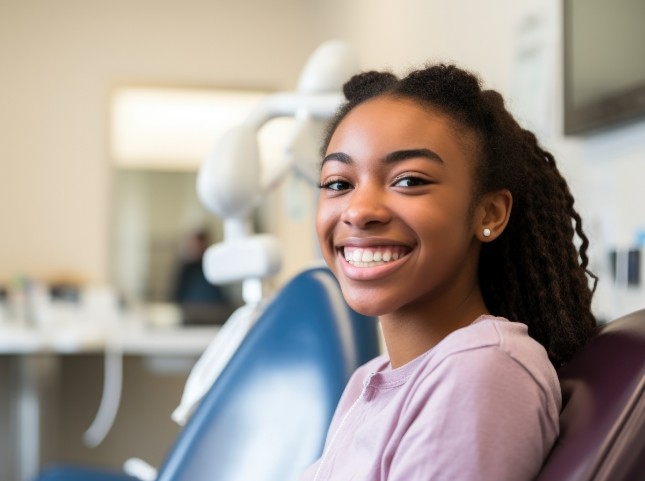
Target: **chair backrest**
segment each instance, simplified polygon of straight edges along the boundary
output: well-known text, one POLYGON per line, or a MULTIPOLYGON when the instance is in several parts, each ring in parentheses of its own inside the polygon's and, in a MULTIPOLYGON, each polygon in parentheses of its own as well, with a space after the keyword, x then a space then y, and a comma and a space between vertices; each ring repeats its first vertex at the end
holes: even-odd
POLYGON ((645 309, 611 322, 602 326, 598 334, 582 352, 558 372, 563 394, 563 408, 560 418, 560 436, 545 463, 537 481, 632 481, 645 480, 645 309))
POLYGON ((294 481, 321 453, 329 423, 344 387, 353 371, 361 364, 378 355, 379 349, 376 320, 359 315, 348 308, 333 277, 327 269, 312 269, 299 274, 276 295, 249 333, 182 431, 159 472, 158 481, 250 481, 294 481))

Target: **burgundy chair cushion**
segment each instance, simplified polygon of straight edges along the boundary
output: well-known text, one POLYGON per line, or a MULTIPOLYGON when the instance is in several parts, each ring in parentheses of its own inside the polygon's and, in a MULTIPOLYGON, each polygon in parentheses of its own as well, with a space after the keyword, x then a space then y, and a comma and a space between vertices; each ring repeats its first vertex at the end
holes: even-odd
POLYGON ((563 408, 560 418, 560 435, 537 479, 541 481, 580 481, 584 480, 605 481, 628 481, 645 480, 645 310, 641 310, 601 326, 598 334, 586 348, 558 372, 563 394, 563 408))

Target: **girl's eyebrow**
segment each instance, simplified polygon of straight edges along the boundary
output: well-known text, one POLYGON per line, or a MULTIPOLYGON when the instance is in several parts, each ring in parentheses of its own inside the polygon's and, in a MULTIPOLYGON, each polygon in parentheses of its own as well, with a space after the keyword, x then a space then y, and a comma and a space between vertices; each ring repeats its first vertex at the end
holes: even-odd
POLYGON ((443 160, 438 154, 431 150, 424 148, 419 149, 415 149, 395 151, 385 156, 384 161, 387 164, 394 163, 412 158, 425 158, 432 161, 444 164, 443 160))
POLYGON ((335 153, 331 153, 324 157, 322 161, 321 165, 323 165, 328 161, 335 160, 345 164, 352 164, 353 162, 352 158, 348 155, 344 153, 340 152, 333 152, 335 153))
MULTIPOLYGON (((389 164, 398 162, 412 158, 424 158, 444 165, 443 159, 435 152, 429 149, 422 148, 420 149, 412 149, 395 151, 388 154, 382 159, 385 164, 389 164)), ((322 165, 331 160, 335 160, 345 164, 352 164, 353 160, 350 156, 342 152, 334 152, 327 155, 322 161, 322 165)))

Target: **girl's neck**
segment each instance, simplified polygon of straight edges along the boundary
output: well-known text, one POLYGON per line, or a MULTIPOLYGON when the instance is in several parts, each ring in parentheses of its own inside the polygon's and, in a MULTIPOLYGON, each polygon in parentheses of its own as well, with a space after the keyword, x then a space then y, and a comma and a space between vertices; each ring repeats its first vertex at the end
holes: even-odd
POLYGON ((426 352, 455 330, 469 325, 482 315, 489 314, 479 288, 476 284, 462 299, 445 300, 431 300, 424 305, 405 308, 380 318, 384 338, 392 368, 400 367, 426 352))

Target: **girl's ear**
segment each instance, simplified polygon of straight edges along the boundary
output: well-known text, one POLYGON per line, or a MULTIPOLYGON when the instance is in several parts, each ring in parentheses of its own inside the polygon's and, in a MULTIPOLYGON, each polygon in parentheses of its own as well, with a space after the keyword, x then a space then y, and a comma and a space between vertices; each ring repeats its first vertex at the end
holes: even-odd
POLYGON ((484 194, 478 204, 474 221, 475 235, 481 242, 489 242, 497 238, 504 230, 509 220, 513 202, 512 194, 509 190, 505 189, 484 194))

